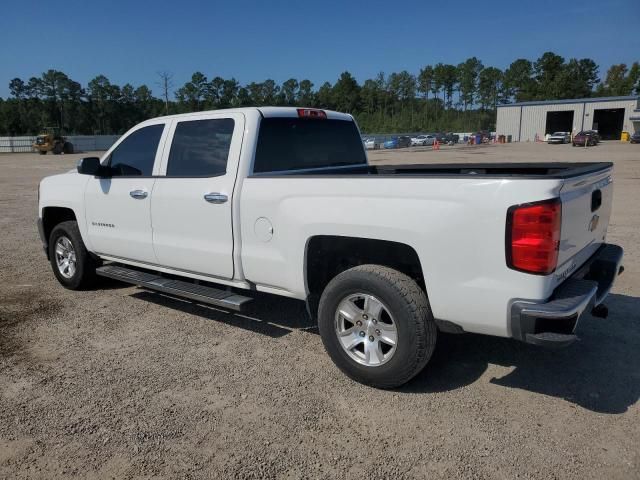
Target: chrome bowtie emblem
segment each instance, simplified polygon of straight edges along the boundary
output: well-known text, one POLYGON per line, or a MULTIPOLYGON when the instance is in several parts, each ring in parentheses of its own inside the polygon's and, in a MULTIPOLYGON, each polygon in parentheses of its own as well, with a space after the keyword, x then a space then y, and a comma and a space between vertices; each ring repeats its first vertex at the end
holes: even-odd
POLYGON ((589 231, 592 232, 597 228, 599 221, 599 216, 594 214, 589 224, 589 231))

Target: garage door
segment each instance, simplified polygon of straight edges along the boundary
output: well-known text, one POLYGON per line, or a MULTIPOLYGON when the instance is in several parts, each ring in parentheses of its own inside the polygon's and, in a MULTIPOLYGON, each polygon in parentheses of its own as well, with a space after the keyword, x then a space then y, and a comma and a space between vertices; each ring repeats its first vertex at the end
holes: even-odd
POLYGON ((601 138, 607 140, 620 140, 622 129, 623 129, 625 108, 618 108, 616 109, 596 109, 594 112, 593 129, 598 131, 601 138))

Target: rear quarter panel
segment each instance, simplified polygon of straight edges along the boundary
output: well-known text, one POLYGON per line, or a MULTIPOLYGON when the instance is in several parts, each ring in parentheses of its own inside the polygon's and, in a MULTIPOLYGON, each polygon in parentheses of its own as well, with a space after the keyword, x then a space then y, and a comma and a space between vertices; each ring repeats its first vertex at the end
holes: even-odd
POLYGON ((240 194, 241 255, 245 278, 259 285, 284 290, 288 295, 302 299, 306 298, 305 269, 305 248, 310 238, 317 235, 335 235, 387 240, 407 244, 418 252, 433 313, 436 318, 457 323, 468 331, 503 336, 509 336, 507 317, 510 303, 517 299, 543 300, 549 291, 549 278, 521 273, 507 268, 505 257, 505 226, 507 209, 512 205, 558 197, 562 183, 558 180, 512 180, 496 178, 389 177, 379 176, 328 177, 288 176, 284 177, 249 177, 244 180, 240 194), (273 237, 267 241, 256 230, 256 222, 263 217, 273 225, 273 237))

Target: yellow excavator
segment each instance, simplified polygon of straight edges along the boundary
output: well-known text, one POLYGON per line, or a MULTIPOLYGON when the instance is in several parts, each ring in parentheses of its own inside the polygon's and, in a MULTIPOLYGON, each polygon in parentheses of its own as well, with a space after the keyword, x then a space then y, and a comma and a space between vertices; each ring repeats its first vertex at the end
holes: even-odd
POLYGON ((66 137, 61 136, 59 128, 55 127, 45 127, 40 134, 36 137, 36 141, 32 145, 35 151, 38 151, 41 155, 45 155, 50 151, 56 155, 63 153, 67 154, 74 153, 74 148, 71 142, 67 141, 66 137))

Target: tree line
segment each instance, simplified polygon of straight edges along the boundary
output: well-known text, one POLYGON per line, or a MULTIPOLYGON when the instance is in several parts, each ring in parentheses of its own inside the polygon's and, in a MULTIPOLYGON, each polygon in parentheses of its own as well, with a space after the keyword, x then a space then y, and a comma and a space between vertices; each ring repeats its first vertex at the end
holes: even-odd
POLYGON ((104 75, 97 76, 84 87, 61 71, 49 70, 40 76, 25 80, 15 77, 9 84, 10 96, 6 99, 0 98, 0 135, 36 134, 43 126, 60 126, 65 133, 86 134, 105 134, 122 133, 140 121, 159 115, 235 107, 272 105, 287 106, 306 106, 333 109, 354 114, 363 132, 454 131, 471 131, 495 128, 496 105, 519 101, 640 94, 640 64, 636 61, 629 67, 624 64, 612 65, 601 82, 597 63, 588 58, 567 60, 552 52, 545 52, 538 60, 517 59, 504 70, 484 65, 478 58, 472 57, 457 65, 440 63, 426 66, 416 73, 405 71, 379 75, 360 84, 347 70, 334 83, 326 82, 317 87, 308 79, 289 79, 280 84, 271 79, 242 85, 234 78, 227 79, 217 76, 210 79, 201 72, 195 72, 189 81, 173 91, 172 74, 161 72, 157 83, 159 95, 154 95, 149 85, 115 85, 104 75))

